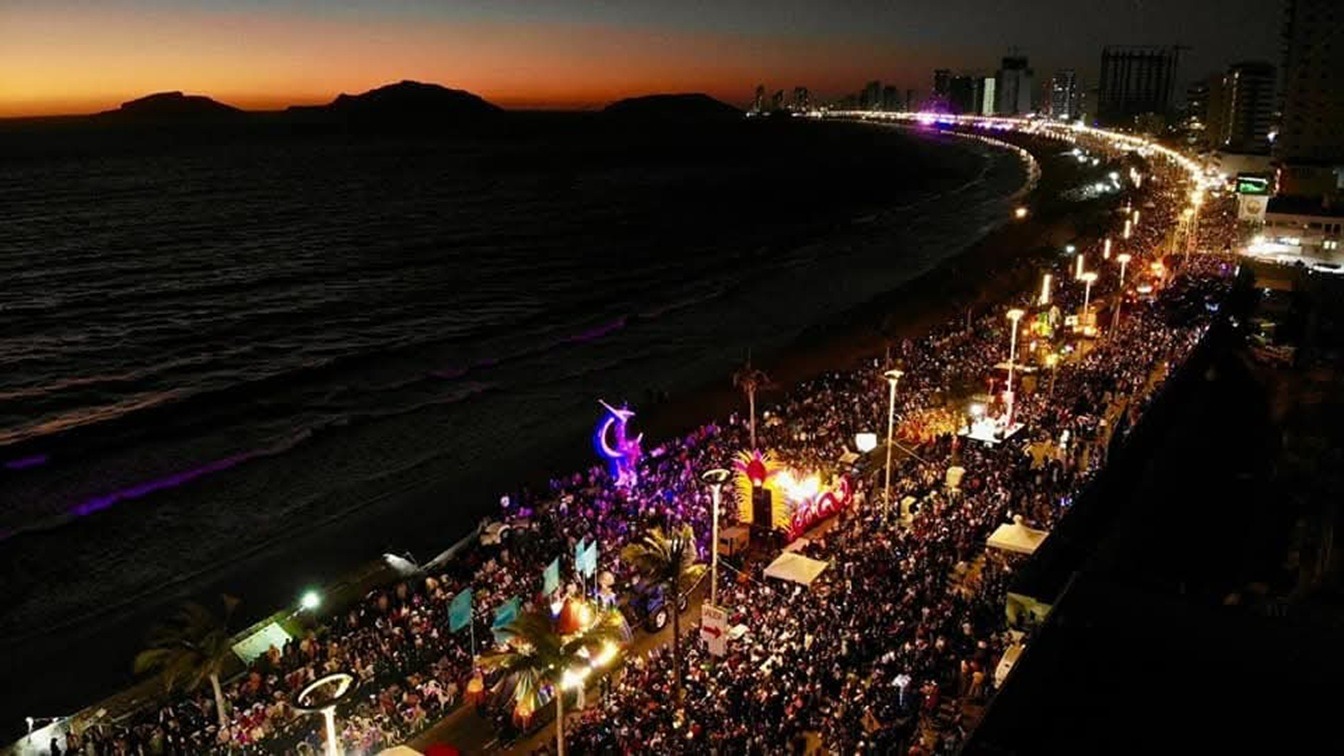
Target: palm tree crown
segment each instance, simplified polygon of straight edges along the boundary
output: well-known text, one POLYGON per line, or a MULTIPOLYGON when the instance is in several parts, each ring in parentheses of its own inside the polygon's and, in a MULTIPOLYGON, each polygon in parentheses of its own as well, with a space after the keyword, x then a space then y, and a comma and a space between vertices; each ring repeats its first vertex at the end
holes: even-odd
POLYGON ((661 528, 652 528, 638 541, 626 545, 621 552, 622 560, 631 565, 647 581, 664 586, 673 621, 673 655, 674 683, 679 701, 681 696, 680 629, 680 599, 683 593, 689 591, 705 572, 705 565, 697 561, 698 555, 694 533, 690 525, 683 525, 666 531, 661 528))
POLYGON ((574 633, 565 636, 545 611, 532 610, 519 615, 511 624, 497 630, 504 638, 504 650, 483 656, 480 663, 483 668, 503 671, 504 675, 496 686, 497 692, 511 687, 515 713, 524 719, 528 718, 544 704, 545 689, 551 688, 556 699, 558 747, 563 754, 563 688, 566 671, 582 667, 596 659, 608 645, 629 640, 629 631, 621 614, 613 609, 596 612, 591 622, 574 633))
POLYGON ((137 674, 158 669, 168 690, 193 690, 206 680, 210 680, 214 689, 216 707, 221 727, 227 724, 226 711, 219 680, 233 657, 229 621, 239 601, 236 597, 222 596, 223 614, 217 615, 199 603, 191 602, 184 604, 173 619, 156 627, 150 634, 148 648, 137 655, 133 666, 137 674))

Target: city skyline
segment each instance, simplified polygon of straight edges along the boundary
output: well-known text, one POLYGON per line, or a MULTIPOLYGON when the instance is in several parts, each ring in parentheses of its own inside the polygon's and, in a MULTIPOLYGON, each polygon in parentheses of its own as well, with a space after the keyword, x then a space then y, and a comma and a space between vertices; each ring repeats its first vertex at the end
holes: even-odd
POLYGON ((156 91, 179 90, 207 95, 239 107, 261 110, 324 102, 343 92, 357 92, 408 77, 466 89, 509 108, 593 108, 623 97, 661 91, 701 91, 737 105, 748 105, 754 85, 765 82, 771 91, 806 86, 815 102, 835 98, 874 79, 927 93, 934 68, 991 69, 1010 47, 1019 48, 1043 78, 1058 68, 1076 68, 1083 82, 1094 82, 1103 44, 1186 44, 1180 82, 1195 80, 1240 58, 1276 58, 1278 7, 1239 0, 1220 5, 1220 25, 1208 25, 1197 2, 1176 2, 1157 8, 1131 0, 1103 0, 1082 20, 1067 2, 1052 0, 1006 14, 987 0, 923 3, 901 8, 864 0, 829 8, 791 0, 769 6, 737 0, 706 7, 652 1, 618 4, 501 2, 482 8, 423 1, 322 3, 298 0, 277 5, 248 0, 119 0, 93 8, 78 3, 17 1, 6 8, 4 21, 11 43, 0 49, 0 68, 17 73, 0 81, 0 117, 89 113, 156 91))

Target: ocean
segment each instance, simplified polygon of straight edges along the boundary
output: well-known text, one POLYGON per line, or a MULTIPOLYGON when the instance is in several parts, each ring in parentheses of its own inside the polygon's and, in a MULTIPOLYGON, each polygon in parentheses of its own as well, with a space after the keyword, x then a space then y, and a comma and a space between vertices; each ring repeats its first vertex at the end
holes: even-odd
MULTIPOLYGON (((223 589, 241 595, 251 617, 386 551, 429 556, 474 526, 525 472, 565 472, 586 454, 600 399, 644 408, 729 376, 746 356, 783 350, 803 332, 897 287, 962 250, 1007 216, 1006 199, 1025 179, 1017 157, 974 141, 872 125, 775 120, 696 126, 614 126, 593 115, 539 117, 499 135, 254 137, 243 133, 197 140, 171 134, 29 127, 0 130, 0 637, 24 706, 65 713, 111 680, 128 679, 137 636, 177 600, 223 589), (49 678, 77 668, 84 683, 49 678)), ((24 710, 6 694, 0 716, 49 713, 24 710)))

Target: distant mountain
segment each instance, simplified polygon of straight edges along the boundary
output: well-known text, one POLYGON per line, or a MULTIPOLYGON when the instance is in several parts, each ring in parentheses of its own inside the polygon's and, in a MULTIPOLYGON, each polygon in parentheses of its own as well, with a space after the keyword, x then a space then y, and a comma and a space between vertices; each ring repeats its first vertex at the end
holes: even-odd
POLYGON ((680 94, 659 94, 629 98, 612 103, 602 110, 604 114, 626 118, 669 120, 721 120, 741 118, 743 114, 741 110, 702 93, 684 93, 680 94))
POLYGON ((472 93, 443 86, 412 81, 402 81, 355 95, 342 94, 329 104, 320 106, 297 106, 289 108, 290 112, 309 115, 332 116, 355 122, 405 124, 455 122, 471 121, 495 116, 503 112, 501 108, 472 93))
POLYGON ((98 113, 98 117, 142 121, 204 121, 234 119, 245 115, 242 110, 200 95, 186 95, 179 91, 172 91, 153 94, 121 104, 118 109, 98 113))

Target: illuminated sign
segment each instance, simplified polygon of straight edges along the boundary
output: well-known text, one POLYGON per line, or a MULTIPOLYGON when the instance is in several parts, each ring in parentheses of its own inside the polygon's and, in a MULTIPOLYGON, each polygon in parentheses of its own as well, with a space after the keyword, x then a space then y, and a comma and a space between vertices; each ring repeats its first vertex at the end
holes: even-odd
POLYGON ((1238 196, 1238 220, 1264 223, 1268 198, 1263 196, 1249 195, 1238 196))
POLYGON ((1270 194, 1270 178, 1252 174, 1238 174, 1236 178, 1236 193, 1244 195, 1266 195, 1270 194))
POLYGON ((629 419, 636 413, 626 407, 618 409, 600 401, 606 412, 596 429, 594 436, 594 444, 597 451, 608 462, 610 473, 618 485, 627 486, 635 483, 637 475, 636 466, 641 455, 642 433, 631 440, 628 436, 627 427, 629 419))

